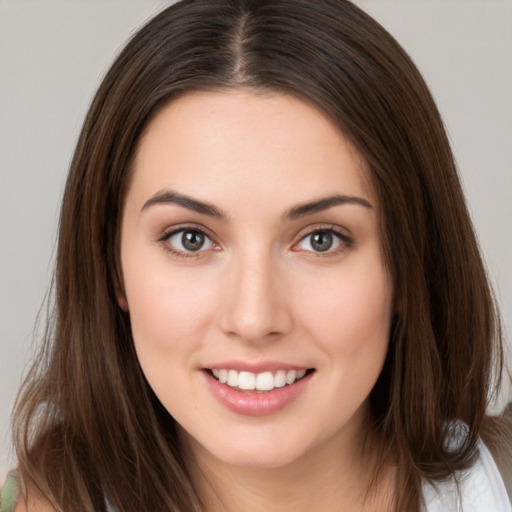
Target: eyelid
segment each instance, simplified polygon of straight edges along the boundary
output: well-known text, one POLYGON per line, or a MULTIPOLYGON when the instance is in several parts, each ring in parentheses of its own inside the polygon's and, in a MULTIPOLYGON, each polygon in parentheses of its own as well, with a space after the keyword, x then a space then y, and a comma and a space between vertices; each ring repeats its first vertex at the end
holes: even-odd
POLYGON ((337 255, 340 253, 345 251, 354 245, 354 241, 352 237, 343 232, 342 228, 332 224, 326 225, 317 225, 308 227, 301 233, 300 233, 298 241, 293 244, 292 249, 297 252, 303 252, 312 254, 316 257, 328 257, 337 255), (325 252, 299 249, 295 248, 309 236, 319 232, 330 233, 339 239, 340 243, 336 248, 326 250, 325 252))
POLYGON ((170 252, 174 256, 184 259, 191 258, 197 258, 203 256, 208 252, 212 250, 219 250, 220 248, 214 237, 203 227, 195 224, 186 224, 184 225, 174 226, 165 229, 161 235, 156 240, 156 242, 161 243, 166 251, 170 252), (173 236, 183 231, 194 231, 199 233, 210 240, 213 247, 203 250, 202 248, 196 251, 188 251, 179 249, 169 243, 169 239, 173 236))

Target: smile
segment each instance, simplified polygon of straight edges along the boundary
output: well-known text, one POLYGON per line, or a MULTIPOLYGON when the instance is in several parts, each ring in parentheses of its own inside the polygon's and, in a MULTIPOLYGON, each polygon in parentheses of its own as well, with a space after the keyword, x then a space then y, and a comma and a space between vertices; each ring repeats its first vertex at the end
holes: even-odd
POLYGON ((276 413, 285 408, 299 397, 307 388, 311 379, 316 372, 313 368, 280 369, 277 365, 271 369, 259 368, 249 372, 249 369, 218 368, 204 368, 202 373, 206 379, 207 386, 216 399, 229 410, 238 414, 253 416, 261 416, 276 413))
POLYGON ((287 385, 291 385, 298 380, 302 379, 307 373, 307 369, 295 370, 286 370, 282 369, 274 372, 266 371, 258 374, 247 371, 239 371, 232 369, 212 369, 211 371, 214 377, 221 383, 240 390, 253 391, 251 390, 262 391, 271 391, 275 388, 281 388, 287 385))

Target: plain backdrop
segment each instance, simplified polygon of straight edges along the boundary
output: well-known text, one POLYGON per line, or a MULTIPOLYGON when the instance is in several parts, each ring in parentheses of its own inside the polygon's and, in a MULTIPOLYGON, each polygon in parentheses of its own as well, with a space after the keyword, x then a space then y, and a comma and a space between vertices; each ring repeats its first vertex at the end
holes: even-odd
MULTIPOLYGON (((50 281, 60 198, 73 148, 88 105, 103 74, 122 45, 138 26, 169 2, 147 0, 0 0, 0 482, 15 462, 10 451, 9 428, 10 413, 22 373, 33 352, 35 320, 50 281)), ((512 330, 512 0, 355 0, 358 4, 379 20, 409 52, 424 75, 435 96, 446 123, 483 251, 500 300, 507 334, 512 330)), ((510 396, 507 386, 501 400, 510 396)))

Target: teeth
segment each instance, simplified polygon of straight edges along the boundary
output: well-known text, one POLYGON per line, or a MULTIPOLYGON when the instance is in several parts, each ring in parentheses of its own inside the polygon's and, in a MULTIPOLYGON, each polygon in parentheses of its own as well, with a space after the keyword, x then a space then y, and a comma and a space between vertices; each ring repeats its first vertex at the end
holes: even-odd
MULTIPOLYGON (((256 378, 255 374, 245 371, 239 372, 238 384, 238 388, 246 390, 254 390, 256 387, 256 378)), ((230 373, 236 371, 234 370, 230 370, 230 373)), ((228 383, 229 385, 229 380, 228 383)))
POLYGON ((286 375, 286 382, 287 384, 291 384, 296 381, 297 373, 295 370, 290 370, 286 375))
POLYGON ((280 387, 284 387, 286 384, 286 371, 284 370, 278 370, 275 375, 274 378, 274 386, 278 388, 280 387))
POLYGON ((239 381, 239 373, 235 370, 229 370, 228 373, 227 384, 232 387, 238 387, 239 381))
POLYGON ((228 386, 245 390, 271 391, 275 388, 280 388, 292 384, 296 381, 304 377, 306 373, 305 369, 297 371, 295 370, 279 370, 274 373, 269 371, 256 374, 246 371, 239 372, 232 369, 213 369, 211 373, 222 383, 226 383, 228 386))
POLYGON ((271 372, 265 372, 257 375, 255 385, 256 389, 261 390, 272 390, 275 386, 274 377, 271 372))

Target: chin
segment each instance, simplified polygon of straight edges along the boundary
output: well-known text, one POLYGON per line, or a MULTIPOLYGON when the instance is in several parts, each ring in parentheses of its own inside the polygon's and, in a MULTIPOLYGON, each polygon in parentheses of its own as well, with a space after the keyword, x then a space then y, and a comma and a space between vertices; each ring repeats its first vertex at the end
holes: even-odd
POLYGON ((297 439, 293 436, 285 436, 286 439, 272 428, 251 432, 245 431, 216 436, 209 436, 205 439, 200 434, 196 436, 180 427, 180 436, 187 447, 199 458, 212 459, 234 467, 250 469, 278 469, 289 465, 301 458, 306 452, 304 439, 297 439))
POLYGON ((218 458, 224 463, 238 468, 251 469, 263 469, 268 470, 284 468, 298 461, 302 455, 295 452, 286 452, 284 451, 276 452, 272 450, 267 451, 259 450, 248 450, 234 453, 225 454, 218 454, 218 458))

